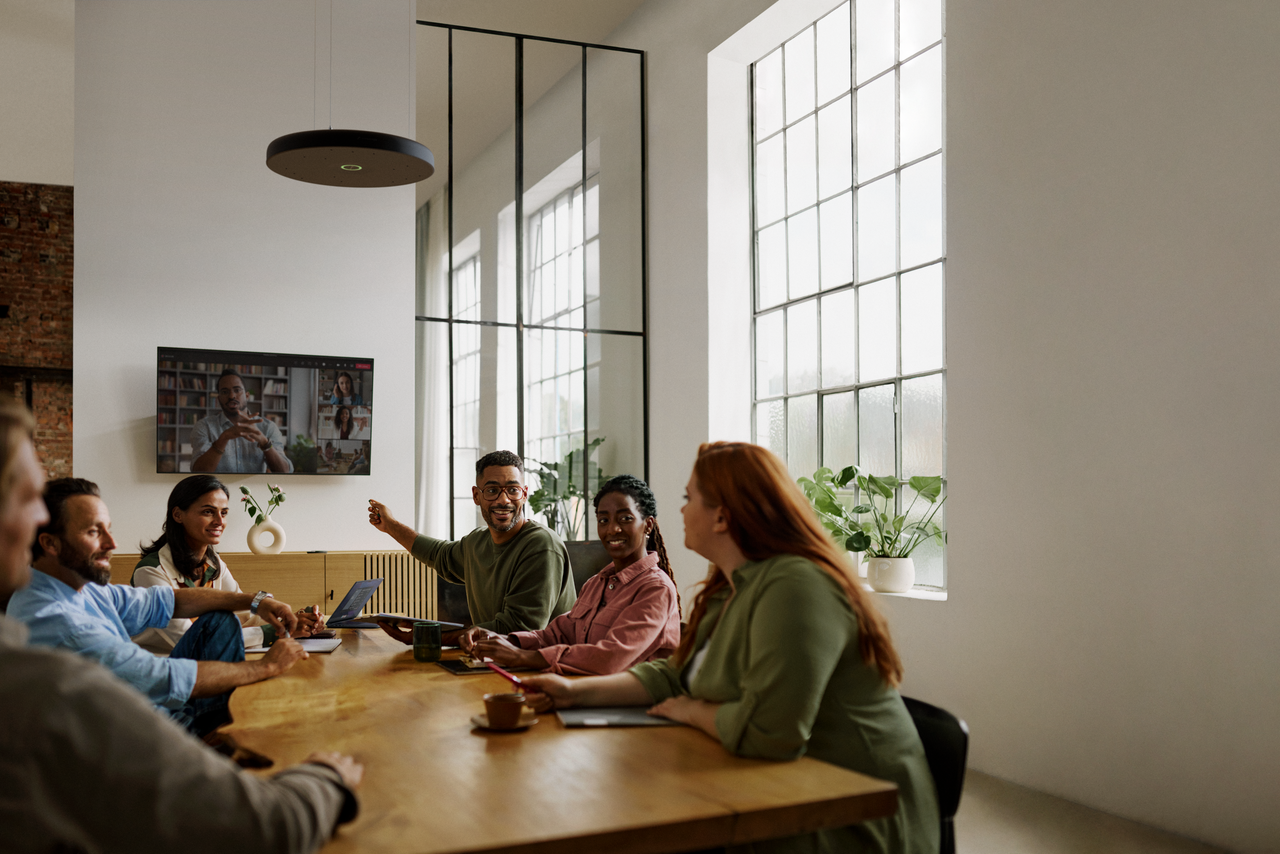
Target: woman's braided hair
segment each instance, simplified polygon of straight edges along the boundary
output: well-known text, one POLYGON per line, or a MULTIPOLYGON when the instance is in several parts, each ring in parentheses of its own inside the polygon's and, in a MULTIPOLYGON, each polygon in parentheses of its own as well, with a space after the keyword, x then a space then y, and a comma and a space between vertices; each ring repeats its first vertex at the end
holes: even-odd
MULTIPOLYGON (((632 475, 624 474, 613 477, 604 483, 594 497, 592 506, 597 510, 603 496, 612 493, 618 493, 628 496, 634 501, 644 518, 653 520, 653 527, 646 548, 658 552, 658 566, 675 582, 674 575, 661 533, 657 518, 656 500, 649 486, 642 480, 632 475)), ((679 593, 677 588, 677 603, 679 608, 679 593)))

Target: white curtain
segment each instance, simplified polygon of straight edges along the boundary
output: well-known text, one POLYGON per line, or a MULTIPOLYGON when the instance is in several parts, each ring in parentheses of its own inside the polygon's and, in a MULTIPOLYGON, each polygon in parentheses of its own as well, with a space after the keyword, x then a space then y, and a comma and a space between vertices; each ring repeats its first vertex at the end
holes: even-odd
MULTIPOLYGON (((419 320, 416 324, 416 406, 415 529, 431 536, 446 537, 450 536, 449 432, 448 382, 449 374, 447 339, 449 324, 419 320)), ((449 279, 447 233, 448 187, 417 211, 416 229, 417 311, 418 316, 443 317, 447 316, 449 279)))

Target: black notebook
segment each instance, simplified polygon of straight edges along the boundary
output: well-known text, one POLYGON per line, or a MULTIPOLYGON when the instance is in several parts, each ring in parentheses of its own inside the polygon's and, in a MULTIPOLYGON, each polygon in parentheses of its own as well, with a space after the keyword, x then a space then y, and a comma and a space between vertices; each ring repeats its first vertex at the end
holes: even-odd
MULTIPOLYGON (((461 658, 437 661, 437 665, 456 675, 483 674, 491 674, 495 672, 483 664, 477 665, 468 663, 469 659, 461 658)), ((509 672, 527 672, 533 669, 525 667, 503 667, 509 672)))

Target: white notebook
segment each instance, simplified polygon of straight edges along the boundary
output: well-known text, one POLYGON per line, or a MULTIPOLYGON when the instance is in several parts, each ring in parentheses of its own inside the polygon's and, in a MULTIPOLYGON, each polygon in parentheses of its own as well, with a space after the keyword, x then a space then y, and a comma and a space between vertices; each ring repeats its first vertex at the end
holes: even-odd
MULTIPOLYGON (((303 638, 297 640, 304 650, 310 653, 328 653, 336 649, 341 643, 341 638, 303 638)), ((261 646, 246 648, 246 653, 255 653, 266 652, 268 648, 261 646)))

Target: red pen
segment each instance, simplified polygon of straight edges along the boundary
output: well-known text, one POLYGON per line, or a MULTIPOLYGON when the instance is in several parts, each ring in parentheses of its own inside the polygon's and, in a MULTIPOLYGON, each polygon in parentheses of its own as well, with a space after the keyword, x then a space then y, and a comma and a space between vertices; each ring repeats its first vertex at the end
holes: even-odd
POLYGON ((487 667, 509 681, 517 688, 526 693, 541 693, 540 690, 531 686, 527 686, 518 678, 492 662, 485 662, 487 667))

